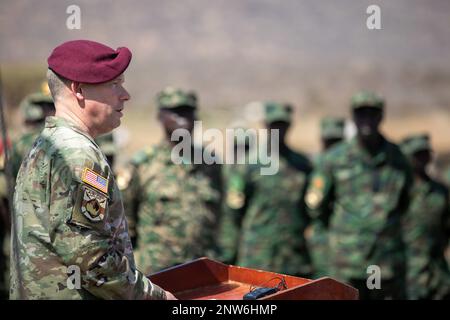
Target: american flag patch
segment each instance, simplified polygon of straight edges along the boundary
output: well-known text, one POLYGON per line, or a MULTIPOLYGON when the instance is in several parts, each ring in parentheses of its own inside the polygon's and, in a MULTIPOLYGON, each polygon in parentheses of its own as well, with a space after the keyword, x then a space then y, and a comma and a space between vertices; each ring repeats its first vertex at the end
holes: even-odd
POLYGON ((99 190, 106 194, 108 193, 108 180, 100 175, 96 173, 92 170, 88 168, 85 167, 83 171, 82 177, 82 181, 99 190))

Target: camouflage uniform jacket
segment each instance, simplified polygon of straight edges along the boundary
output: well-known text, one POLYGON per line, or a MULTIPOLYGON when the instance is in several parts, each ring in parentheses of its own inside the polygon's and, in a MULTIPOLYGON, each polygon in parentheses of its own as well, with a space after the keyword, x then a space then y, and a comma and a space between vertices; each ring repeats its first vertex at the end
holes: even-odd
POLYGON ((367 266, 376 265, 381 268, 381 279, 404 279, 405 265, 404 245, 401 230, 401 217, 406 211, 409 200, 409 187, 411 183, 411 171, 407 160, 398 147, 384 139, 378 153, 372 157, 358 144, 356 137, 347 142, 343 142, 333 148, 323 156, 314 171, 305 199, 311 218, 322 220, 324 225, 328 226, 330 271, 333 276, 343 280, 367 278, 367 266))
POLYGON ((280 152, 279 162, 279 171, 273 175, 261 175, 259 165, 253 165, 248 168, 246 178, 240 182, 235 178, 228 191, 227 197, 228 209, 225 214, 232 217, 239 231, 232 233, 240 237, 234 242, 237 253, 236 265, 267 270, 280 273, 296 275, 308 275, 312 271, 303 233, 307 224, 304 203, 304 194, 311 169, 309 160, 304 156, 287 148, 284 152, 280 152))
POLYGON ((431 180, 416 180, 412 189, 412 198, 408 211, 403 220, 405 242, 407 246, 407 282, 408 296, 410 299, 429 298, 441 298, 446 294, 450 293, 450 274, 445 260, 444 253, 445 248, 448 242, 450 217, 448 191, 446 187, 435 181, 431 180))
POLYGON ((131 179, 128 186, 124 191, 125 206, 129 219, 136 220, 137 240, 137 252, 136 256, 137 264, 148 273, 153 272, 204 256, 216 258, 217 252, 217 231, 221 210, 221 174, 219 165, 192 164, 188 161, 182 164, 175 164, 171 159, 171 145, 165 141, 155 147, 139 152, 132 161, 134 167, 131 179))
POLYGON ((55 117, 48 117, 44 129, 21 166, 17 180, 13 206, 15 222, 17 226, 17 234, 11 234, 18 239, 12 242, 11 267, 11 299, 18 299, 144 299, 165 298, 165 292, 136 269, 121 197, 107 161, 92 138, 67 120, 55 117), (79 287, 76 280, 78 272, 80 278, 79 287), (19 257, 17 262, 15 251, 19 257))

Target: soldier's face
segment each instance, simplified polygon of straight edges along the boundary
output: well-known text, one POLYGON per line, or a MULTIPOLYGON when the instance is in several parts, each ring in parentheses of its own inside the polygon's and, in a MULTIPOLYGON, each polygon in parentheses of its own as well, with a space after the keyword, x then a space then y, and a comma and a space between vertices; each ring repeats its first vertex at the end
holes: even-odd
POLYGON ((123 115, 124 103, 130 99, 130 95, 123 86, 124 80, 124 74, 106 83, 92 85, 84 84, 81 87, 82 92, 84 99, 84 107, 91 125, 97 134, 108 133, 119 126, 123 115))
POLYGON ((164 109, 160 110, 159 115, 159 119, 165 129, 166 133, 170 135, 177 129, 184 129, 191 133, 192 133, 194 125, 195 117, 195 110, 190 107, 185 107, 181 106, 176 108, 170 109, 164 109))
POLYGON ((373 108, 369 107, 362 107, 353 111, 353 119, 355 124, 357 128, 358 135, 364 138, 372 137, 379 134, 379 127, 382 120, 382 112, 378 109, 373 108))

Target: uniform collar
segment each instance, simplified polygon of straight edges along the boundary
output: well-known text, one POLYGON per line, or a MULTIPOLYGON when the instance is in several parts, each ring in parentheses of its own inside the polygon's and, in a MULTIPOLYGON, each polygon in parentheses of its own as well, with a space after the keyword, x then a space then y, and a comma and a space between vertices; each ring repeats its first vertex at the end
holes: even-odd
POLYGON ((95 141, 89 134, 84 131, 72 121, 68 119, 63 118, 54 116, 50 116, 46 118, 45 127, 46 128, 51 128, 62 127, 69 128, 78 133, 84 136, 97 146, 96 142, 95 141))
POLYGON ((381 135, 382 142, 379 149, 377 154, 373 156, 364 148, 358 143, 357 137, 353 137, 350 142, 352 153, 353 153, 363 160, 363 162, 367 163, 370 165, 376 166, 382 164, 387 160, 388 148, 388 143, 386 139, 381 135))

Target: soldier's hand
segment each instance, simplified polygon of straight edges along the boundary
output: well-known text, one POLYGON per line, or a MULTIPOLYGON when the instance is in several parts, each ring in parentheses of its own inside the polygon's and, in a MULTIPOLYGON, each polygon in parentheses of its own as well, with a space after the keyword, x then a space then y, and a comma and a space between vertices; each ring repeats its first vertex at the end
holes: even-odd
POLYGON ((166 300, 178 300, 173 294, 168 291, 164 292, 166 293, 166 300))

